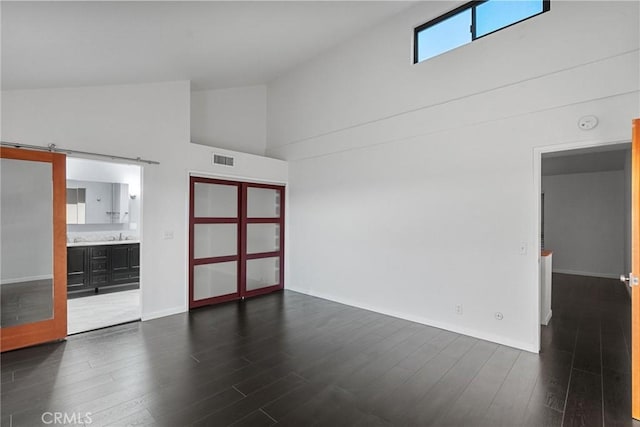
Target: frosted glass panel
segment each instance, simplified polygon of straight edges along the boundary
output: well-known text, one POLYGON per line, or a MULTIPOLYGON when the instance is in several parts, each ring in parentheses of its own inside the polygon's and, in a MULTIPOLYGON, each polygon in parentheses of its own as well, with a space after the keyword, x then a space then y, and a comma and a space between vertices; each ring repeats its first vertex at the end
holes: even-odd
POLYGON ((202 183, 196 182, 194 185, 194 217, 237 217, 237 195, 238 191, 236 186, 215 184, 202 183))
POLYGON ((200 265, 194 266, 194 300, 199 300, 233 293, 237 292, 237 261, 220 263, 200 265))
POLYGON ((195 224, 194 229, 194 256, 196 259, 232 255, 237 255, 237 224, 195 224))
POLYGON ((279 284, 280 266, 280 261, 279 257, 273 257, 271 258, 265 258, 249 260, 247 262, 246 275, 246 290, 253 290, 275 285, 279 284))
POLYGON ((53 318, 53 186, 52 175, 53 169, 51 163, 1 158, 0 163, 0 296, 0 328, 9 327, 41 321, 53 318))
POLYGON ((253 254, 251 253, 273 252, 280 249, 280 228, 279 224, 247 224, 247 253, 253 254))
POLYGON ((247 197, 247 216, 251 218, 267 217, 271 218, 280 216, 280 195, 278 190, 270 189, 249 187, 247 197))

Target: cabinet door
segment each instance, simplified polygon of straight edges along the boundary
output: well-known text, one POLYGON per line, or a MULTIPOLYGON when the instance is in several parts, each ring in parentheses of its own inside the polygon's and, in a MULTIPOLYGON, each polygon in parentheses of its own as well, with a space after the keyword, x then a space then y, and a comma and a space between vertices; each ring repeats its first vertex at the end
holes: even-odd
POLYGON ((87 283, 87 275, 88 271, 87 264, 88 259, 87 256, 87 247, 71 247, 67 249, 67 287, 68 291, 78 290, 84 287, 87 283))
POLYGON ((140 249, 139 244, 131 244, 129 250, 129 276, 132 282, 139 282, 140 253, 140 249))
POLYGON ((129 269, 129 249, 128 245, 115 245, 111 247, 111 266, 112 272, 116 272, 125 271, 129 269))
POLYGON ((116 245, 111 247, 111 284, 121 284, 129 282, 129 245, 116 245))
POLYGON ((132 244, 134 245, 130 245, 130 268, 134 269, 135 268, 139 268, 140 264, 140 251, 139 244, 132 244))
POLYGON ((90 283, 90 287, 98 287, 107 285, 109 282, 109 266, 110 248, 106 246, 94 246, 88 248, 89 252, 90 283))

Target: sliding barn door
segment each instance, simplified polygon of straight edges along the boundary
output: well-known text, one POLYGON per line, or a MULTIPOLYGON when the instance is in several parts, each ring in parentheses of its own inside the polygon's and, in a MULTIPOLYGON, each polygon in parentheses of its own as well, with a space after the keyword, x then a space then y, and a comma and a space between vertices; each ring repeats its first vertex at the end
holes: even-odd
POLYGON ((189 294, 191 308, 267 293, 283 288, 284 222, 284 187, 191 177, 190 184, 190 238, 189 242, 190 272, 189 294))
POLYGON ((640 119, 634 119, 632 126, 632 182, 631 186, 632 198, 632 227, 631 231, 632 253, 632 270, 630 280, 632 296, 632 317, 631 321, 632 339, 632 352, 631 356, 632 366, 632 414, 633 418, 640 419, 640 288, 637 281, 640 276, 640 119))
POLYGON ((66 264, 66 158, 63 154, 2 147, 0 151, 0 220, 1 224, 0 311, 0 351, 6 351, 65 338, 67 333, 66 264))

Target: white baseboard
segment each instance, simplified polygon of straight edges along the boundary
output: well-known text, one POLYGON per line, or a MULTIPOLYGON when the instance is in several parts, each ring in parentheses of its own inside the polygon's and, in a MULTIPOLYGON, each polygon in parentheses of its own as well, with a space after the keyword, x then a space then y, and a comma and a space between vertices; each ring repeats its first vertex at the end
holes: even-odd
POLYGON ((544 319, 541 319, 541 324, 547 326, 552 317, 552 310, 549 310, 548 314, 546 315, 544 319))
POLYGON ((172 315, 186 312, 188 310, 184 307, 180 306, 181 307, 174 307, 167 309, 153 312, 149 313, 143 313, 141 317, 141 321, 146 321, 155 319, 172 315))
POLYGON ((415 316, 388 310, 383 308, 367 305, 326 294, 304 289, 297 289, 294 287, 287 287, 287 289, 293 291, 312 296, 343 304, 406 320, 469 336, 534 353, 539 353, 539 349, 534 347, 533 343, 524 342, 503 337, 498 335, 486 333, 486 332, 451 324, 420 316, 415 316))
POLYGON ((53 275, 42 275, 40 276, 36 276, 24 277, 12 279, 4 279, 0 281, 0 285, 17 283, 24 282, 35 281, 40 280, 53 279, 53 275))
POLYGON ((587 276, 594 277, 614 279, 619 279, 620 274, 610 273, 600 273, 581 271, 563 269, 559 269, 553 268, 552 271, 553 273, 557 273, 573 275, 587 276))

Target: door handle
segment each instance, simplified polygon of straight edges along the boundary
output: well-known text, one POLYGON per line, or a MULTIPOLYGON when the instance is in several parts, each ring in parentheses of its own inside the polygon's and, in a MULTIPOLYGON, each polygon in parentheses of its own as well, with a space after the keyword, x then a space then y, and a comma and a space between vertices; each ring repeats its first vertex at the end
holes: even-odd
POLYGON ((639 284, 639 278, 630 273, 628 277, 623 274, 620 275, 620 281, 630 286, 638 286, 639 284))

